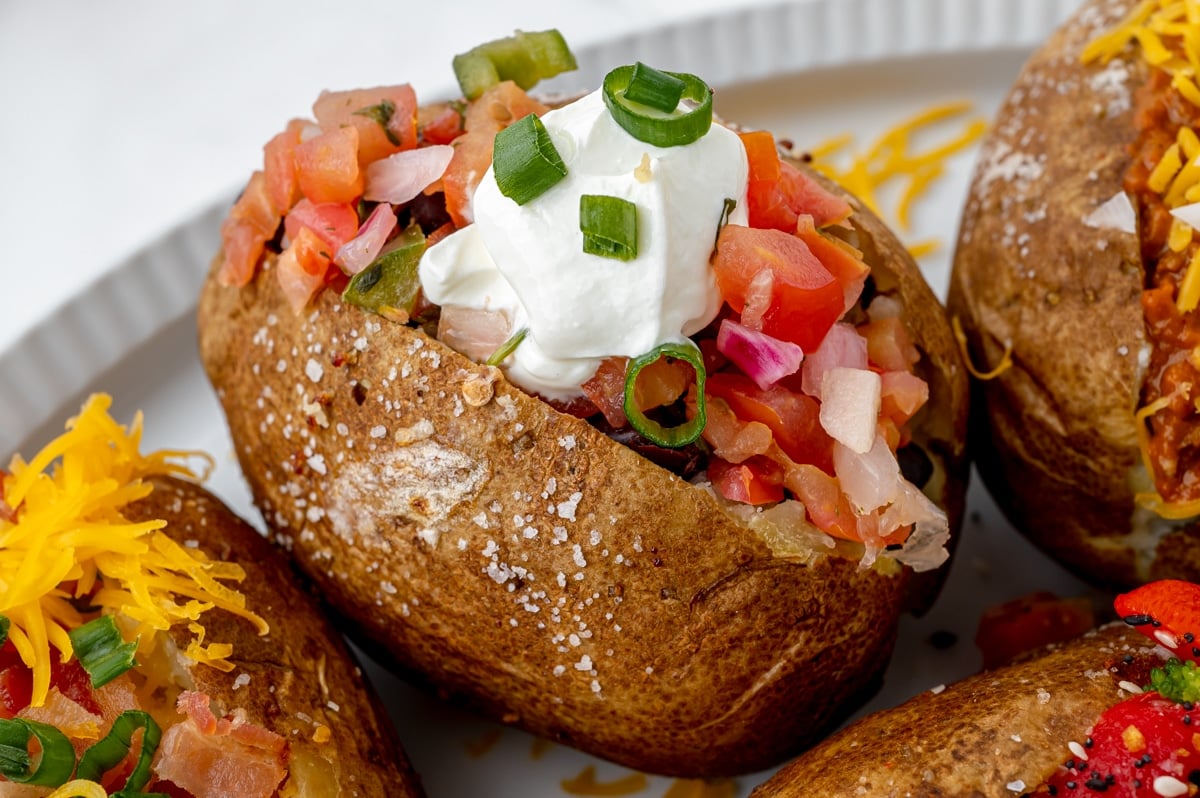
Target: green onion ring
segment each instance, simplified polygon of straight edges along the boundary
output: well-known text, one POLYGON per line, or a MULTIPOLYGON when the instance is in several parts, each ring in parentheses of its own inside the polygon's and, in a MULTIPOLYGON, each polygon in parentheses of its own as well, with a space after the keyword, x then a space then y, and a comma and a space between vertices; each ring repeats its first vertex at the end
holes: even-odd
POLYGON ((706 374, 701 353, 693 344, 668 343, 659 346, 646 354, 631 360, 627 368, 624 392, 624 411, 632 427, 643 437, 657 445, 669 448, 678 448, 694 442, 699 438, 706 424, 705 386, 706 374), (641 370, 663 356, 685 361, 694 368, 696 377, 697 397, 695 418, 675 427, 667 428, 649 418, 638 408, 635 399, 635 388, 637 377, 641 370))
POLYGON ((683 73, 664 73, 684 81, 683 97, 696 103, 695 107, 682 113, 676 111, 669 115, 664 115, 647 106, 632 102, 624 96, 632 78, 635 64, 618 67, 607 74, 603 83, 603 95, 605 103, 616 122, 638 140, 660 147, 680 146, 694 142, 706 134, 712 125, 712 91, 704 81, 694 75, 683 73))
POLYGON ((527 335, 530 330, 524 327, 506 341, 485 361, 485 365, 492 366, 500 366, 517 348, 527 335))
POLYGON ((123 791, 138 791, 150 780, 150 766, 161 739, 161 729, 147 712, 135 710, 126 710, 117 717, 107 735, 88 748, 80 758, 77 770, 77 778, 99 781, 106 772, 119 764, 129 753, 132 747, 132 736, 137 729, 143 729, 142 743, 137 763, 123 787, 123 791))
POLYGON ((0 773, 11 781, 26 784, 54 787, 63 785, 70 779, 75 763, 75 754, 73 746, 65 734, 53 726, 20 718, 0 719, 0 773), (32 768, 32 761, 28 751, 30 737, 37 738, 42 750, 36 768, 32 768))
POLYGON ((111 615, 102 615, 68 632, 75 656, 88 674, 93 688, 99 688, 132 668, 137 647, 137 642, 125 642, 111 615))
POLYGON ((626 261, 636 259, 638 252, 637 206, 628 200, 616 196, 584 194, 580 196, 580 229, 583 235, 582 251, 589 254, 626 261))

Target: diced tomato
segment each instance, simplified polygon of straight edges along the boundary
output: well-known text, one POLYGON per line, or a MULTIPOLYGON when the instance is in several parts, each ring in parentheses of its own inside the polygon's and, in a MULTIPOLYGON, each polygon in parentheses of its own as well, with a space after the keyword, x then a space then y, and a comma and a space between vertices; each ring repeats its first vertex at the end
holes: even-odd
POLYGON ((359 140, 358 128, 351 126, 346 126, 325 132, 299 144, 295 152, 299 186, 303 195, 315 203, 355 203, 363 192, 364 178, 357 159, 359 140))
POLYGON ((290 209, 300 197, 296 173, 295 151, 300 142, 300 134, 308 123, 301 119, 292 119, 288 124, 286 129, 275 136, 264 146, 264 171, 267 193, 276 209, 283 213, 290 209))
POLYGON ((332 261, 328 246, 308 227, 302 227, 290 245, 278 258, 275 266, 282 289, 293 311, 298 314, 302 311, 314 294, 325 284, 327 272, 332 261))
POLYGON ((744 306, 747 290, 755 276, 763 269, 770 269, 774 276, 771 304, 763 314, 761 330, 769 335, 798 344, 805 352, 814 351, 835 321, 843 314, 843 288, 800 238, 775 230, 761 230, 728 223, 721 231, 713 264, 719 288, 725 301, 740 312, 744 306))
POLYGON ((468 106, 464 122, 465 133, 454 142, 455 154, 442 179, 446 201, 446 208, 457 228, 472 222, 471 199, 479 182, 491 164, 494 138, 501 129, 531 113, 542 115, 548 108, 535 100, 511 81, 504 81, 492 87, 468 106))
POLYGON ((708 477, 717 492, 727 499, 747 504, 758 505, 781 501, 784 496, 782 481, 783 469, 777 464, 763 456, 757 456, 737 464, 730 463, 718 457, 710 457, 707 466, 708 477))
POLYGON ((850 216, 852 209, 847 201, 827 190, 814 178, 786 162, 781 162, 780 188, 784 196, 786 205, 798 215, 805 214, 812 217, 816 226, 822 228, 842 221, 850 216))
POLYGON ((9 665, 0 670, 0 717, 11 719, 22 709, 30 705, 32 694, 32 671, 21 663, 9 665))
POLYGON ((1085 598, 1061 598, 1047 591, 1038 591, 1005 603, 987 608, 980 618, 975 643, 983 655, 983 668, 991 669, 1012 661, 1020 655, 1053 643, 1065 642, 1095 627, 1095 614, 1090 601, 1085 598))
MULTIPOLYGON (((727 402, 717 397, 708 397, 707 402, 707 422, 702 433, 704 440, 712 447, 715 456, 733 463, 741 463, 754 456, 768 453, 775 446, 770 429, 760 422, 742 420, 736 415, 727 402)), ((688 418, 695 418, 695 391, 690 391, 688 397, 688 418)))
POLYGON ((871 364, 885 371, 910 371, 920 358, 920 354, 902 320, 897 316, 890 316, 859 325, 857 329, 867 342, 868 358, 871 364))
POLYGON ((898 426, 903 426, 927 402, 929 395, 928 384, 922 379, 907 371, 886 371, 881 374, 881 416, 890 420, 898 426))
POLYGON ((459 109, 448 103, 433 107, 428 118, 423 118, 419 125, 419 134, 422 141, 431 144, 449 144, 464 132, 464 115, 459 109))
POLYGON ((328 203, 315 204, 306 197, 297 202, 284 219, 285 231, 289 240, 294 241, 302 227, 307 227, 324 242, 330 254, 335 254, 342 245, 356 236, 359 228, 357 211, 352 204, 328 203))
POLYGON ((454 225, 449 221, 434 230, 426 236, 426 248, 431 247, 445 238, 455 231, 454 225))
POLYGON ((822 233, 816 227, 812 216, 802 213, 797 219, 795 234, 804 241, 812 252, 834 276, 843 287, 843 312, 847 311, 857 303, 869 274, 869 267, 862 261, 862 253, 845 242, 822 233))
POLYGON ((833 473, 833 441, 819 423, 819 402, 811 397, 793 392, 779 385, 763 390, 748 377, 734 372, 720 372, 709 376, 706 382, 706 396, 720 398, 726 401, 740 420, 757 421, 767 426, 782 450, 794 462, 814 465, 828 473, 833 473))
POLYGON ((222 284, 241 286, 251 282, 266 245, 275 235, 282 215, 272 201, 268 193, 264 173, 257 170, 251 177, 243 193, 235 203, 221 228, 224 259, 217 277, 222 284))
POLYGON ((323 131, 328 132, 347 126, 356 127, 358 134, 358 162, 362 166, 402 150, 411 149, 417 147, 417 101, 415 92, 409 84, 335 92, 323 91, 313 106, 313 113, 323 131))
POLYGON ((857 526, 857 519, 836 478, 812 465, 798 464, 785 472, 785 485, 804 505, 809 518, 812 523, 826 533, 844 539, 858 541, 862 538, 857 526))

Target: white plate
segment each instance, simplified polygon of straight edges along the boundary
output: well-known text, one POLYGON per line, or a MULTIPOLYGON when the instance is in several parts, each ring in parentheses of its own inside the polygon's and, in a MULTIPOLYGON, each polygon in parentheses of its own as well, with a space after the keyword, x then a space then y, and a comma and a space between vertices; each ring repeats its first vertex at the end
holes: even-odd
MULTIPOLYGON (((717 86, 717 113, 751 127, 765 127, 803 147, 852 130, 863 145, 889 126, 932 103, 968 99, 981 115, 991 115, 1027 54, 1079 0, 814 0, 708 17, 612 41, 579 52, 580 73, 553 81, 549 89, 571 91, 594 85, 611 66, 641 58, 662 67, 698 73, 717 86)), ((107 391, 116 397, 115 414, 124 422, 140 407, 147 415, 146 447, 201 448, 215 453, 220 464, 209 486, 246 516, 255 517, 217 404, 195 357, 194 303, 207 262, 216 249, 224 202, 177 228, 74 298, 51 320, 33 329, 0 358, 0 453, 19 450, 28 455, 57 432, 88 391, 107 391)), ((941 600, 925 618, 904 620, 899 647, 884 689, 868 708, 880 708, 978 669, 980 659, 972 641, 979 612, 988 605, 1044 587, 1069 596, 1087 589, 1034 550, 1005 523, 978 483, 972 488, 963 542, 941 600), (935 630, 954 634, 958 643, 939 651, 927 642, 935 630)), ((411 690, 376 668, 370 668, 431 796, 563 797, 562 781, 595 764, 599 780, 618 779, 629 772, 559 746, 536 755, 531 737, 465 716, 411 690)), ((973 156, 967 153, 950 161, 948 173, 918 207, 910 240, 938 237, 944 248, 922 265, 938 292, 944 292, 952 242, 973 156)), ((652 777, 637 795, 664 796, 672 780, 652 777)), ((738 795, 744 796, 769 774, 738 778, 738 795)))

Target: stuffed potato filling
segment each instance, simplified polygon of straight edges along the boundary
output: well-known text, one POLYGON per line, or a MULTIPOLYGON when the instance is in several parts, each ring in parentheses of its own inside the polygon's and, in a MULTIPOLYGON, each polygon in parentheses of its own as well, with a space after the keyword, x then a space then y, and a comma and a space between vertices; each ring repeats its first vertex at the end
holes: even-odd
POLYGON ((315 122, 295 120, 266 146, 263 170, 255 174, 224 225, 222 282, 244 286, 269 252, 282 288, 297 314, 326 286, 342 292, 343 299, 395 322, 417 325, 469 358, 501 368, 511 382, 564 412, 586 419, 616 440, 743 508, 798 507, 806 528, 861 546, 864 566, 884 552, 923 571, 945 561, 946 515, 920 492, 932 466, 913 440, 909 422, 928 400, 929 388, 917 372, 921 358, 894 299, 878 291, 854 242, 850 205, 781 157, 769 132, 735 132, 711 120, 711 90, 694 75, 661 72, 639 64, 611 71, 601 90, 552 111, 510 80, 462 83, 471 100, 419 109, 408 85, 321 95, 314 107, 315 122))
POLYGON ((1196 29, 1195 12, 1189 4, 1158 2, 1142 3, 1129 18, 1095 39, 1084 53, 1084 61, 1107 60, 1136 45, 1150 67, 1148 80, 1137 89, 1134 100, 1136 138, 1127 146, 1132 159, 1124 178, 1124 189, 1135 209, 1146 283, 1141 300, 1151 352, 1139 403, 1139 418, 1144 420, 1143 456, 1157 493, 1143 499, 1166 517, 1189 517, 1200 512, 1200 360, 1196 355, 1200 341, 1200 244, 1195 233, 1200 227, 1200 93, 1194 78, 1200 65, 1193 45, 1196 29))

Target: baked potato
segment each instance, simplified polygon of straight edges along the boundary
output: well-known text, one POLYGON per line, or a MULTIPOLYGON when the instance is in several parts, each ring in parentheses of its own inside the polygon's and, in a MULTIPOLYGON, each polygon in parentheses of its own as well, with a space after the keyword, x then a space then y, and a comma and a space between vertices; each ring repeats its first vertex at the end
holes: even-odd
MULTIPOLYGON (((1086 3, 1026 64, 982 147, 961 223, 948 300, 950 314, 964 326, 971 360, 983 371, 997 367, 997 375, 978 384, 977 462, 985 483, 1015 527, 1082 578, 1114 589, 1156 578, 1200 579, 1200 541, 1197 469, 1194 344, 1194 229, 1186 220, 1194 164, 1173 171, 1171 157, 1179 157, 1178 137, 1189 141, 1185 161, 1193 160, 1197 106, 1177 87, 1186 82, 1177 55, 1152 68, 1137 39, 1162 44, 1161 56, 1181 52, 1177 37, 1162 32, 1172 11, 1162 4, 1094 0, 1086 3)), ((1196 21, 1175 20, 1192 32, 1196 21)))
MULTIPOLYGON (((929 690, 901 705, 861 719, 786 766, 751 794, 756 798, 782 798, 786 796, 973 796, 991 798, 1043 795, 1135 798, 1194 794, 1200 755, 1189 719, 1197 688, 1195 661, 1200 654, 1161 616, 1177 621, 1186 613, 1194 627, 1200 620, 1200 587, 1192 583, 1158 582, 1139 589, 1159 591, 1166 601, 1154 608, 1160 615, 1125 609, 1126 623, 1115 622, 1027 660, 929 690), (1170 659, 1173 652, 1185 659, 1170 659)), ((1117 601, 1134 607, 1148 598, 1135 592, 1117 601)))
MULTIPOLYGON (((304 219, 311 195, 287 188, 292 175, 304 185, 309 153, 273 161, 276 144, 231 213, 199 305, 200 355, 227 418, 239 460, 263 517, 361 641, 400 671, 493 718, 642 771, 689 777, 741 774, 777 763, 836 723, 876 689, 893 646, 902 605, 929 602, 949 538, 961 521, 965 483, 966 379, 943 311, 898 241, 856 201, 779 154, 769 133, 736 135, 716 123, 705 134, 732 146, 741 183, 695 216, 706 221, 685 236, 700 253, 700 276, 673 285, 669 297, 716 285, 707 261, 740 230, 789 243, 800 236, 746 227, 746 170, 761 177, 748 213, 774 216, 792 231, 807 222, 808 245, 847 269, 848 289, 827 280, 841 334, 853 337, 866 362, 865 325, 899 346, 908 376, 927 386, 929 402, 913 420, 890 425, 873 405, 865 429, 896 434, 885 458, 907 498, 856 513, 812 458, 828 460, 834 444, 816 421, 817 400, 780 388, 790 405, 772 407, 750 376, 720 370, 729 357, 715 339, 717 323, 740 318, 709 293, 705 320, 669 342, 671 359, 615 350, 597 353, 572 388, 520 381, 537 367, 519 362, 524 353, 549 351, 560 339, 516 331, 513 317, 444 301, 439 318, 425 270, 432 252, 479 251, 461 237, 484 224, 476 183, 492 181, 493 142, 520 126, 562 136, 548 109, 511 82, 500 82, 465 107, 447 103, 418 110, 408 86, 324 95, 290 142, 331 140, 353 126, 392 133, 391 158, 433 159, 438 142, 453 141, 452 159, 413 179, 403 201, 367 176, 336 197, 355 211, 348 239, 330 241, 308 289, 295 290, 296 263, 312 260, 304 219), (383 258, 410 246, 417 241, 422 289, 396 290, 394 300, 365 302, 355 287, 366 278, 381 285, 383 258), (352 278, 334 265, 375 230, 379 215, 392 217, 384 253, 352 278), (675 386, 657 411, 641 406, 639 372, 675 386), (881 526, 882 514, 909 501, 923 509, 916 533, 907 535, 916 518, 881 526), (810 433, 823 441, 801 467, 783 451, 810 433), (906 469, 943 511, 902 477, 892 450, 900 444, 906 469), (834 490, 807 503, 791 498, 817 484, 834 490), (737 199, 727 226, 719 226, 723 197, 737 199), (755 424, 731 409, 756 404, 755 424), (391 105, 384 124, 368 109, 391 105), (385 199, 354 206, 364 194, 385 199)), ((597 293, 584 270, 573 273, 622 338, 637 338, 635 313, 597 293)), ((638 141, 629 166, 630 183, 668 169, 668 147, 638 141)), ((704 182, 725 166, 715 157, 674 176, 685 190, 712 202, 704 182)), ((601 120, 607 107, 596 94, 561 109, 601 120)), ((556 227, 523 245, 523 252, 559 254, 556 227)), ((596 238, 611 253, 640 243, 605 228, 596 238)), ((597 274, 612 259, 633 284, 642 274, 627 261, 588 255, 597 274)), ((562 304, 568 323, 593 324, 595 317, 562 304)), ((581 149, 557 139, 566 167, 581 149)), ((524 287, 540 291, 546 281, 535 275, 524 287)), ((635 306, 649 290, 621 295, 635 306)))
POLYGON ((297 581, 286 556, 199 485, 180 477, 186 471, 162 453, 139 454, 140 419, 128 432, 108 416, 109 397, 93 396, 61 436, 27 464, 18 457, 1 477, 0 532, 5 539, 2 601, 6 642, 0 650, 0 713, 5 751, 0 780, 5 795, 104 797, 119 790, 201 798, 224 796, 419 796, 423 794, 386 715, 341 638, 297 581), (30 762, 25 750, 30 736, 38 738, 42 753, 30 762))

